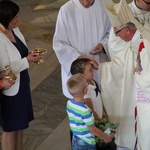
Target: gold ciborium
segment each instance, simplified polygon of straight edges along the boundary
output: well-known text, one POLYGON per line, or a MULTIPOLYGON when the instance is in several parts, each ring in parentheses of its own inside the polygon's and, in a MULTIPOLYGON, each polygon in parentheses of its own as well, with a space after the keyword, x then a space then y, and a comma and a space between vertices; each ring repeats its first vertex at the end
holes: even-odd
MULTIPOLYGON (((41 56, 45 56, 47 52, 47 49, 41 48, 38 48, 31 50, 31 53, 36 53, 36 54, 41 56)), ((40 64, 44 63, 44 59, 43 58, 41 59, 35 63, 40 64)))
POLYGON ((16 75, 12 72, 10 65, 6 65, 4 69, 2 75, 3 73, 3 79, 7 80, 11 80, 15 81, 17 79, 16 75))

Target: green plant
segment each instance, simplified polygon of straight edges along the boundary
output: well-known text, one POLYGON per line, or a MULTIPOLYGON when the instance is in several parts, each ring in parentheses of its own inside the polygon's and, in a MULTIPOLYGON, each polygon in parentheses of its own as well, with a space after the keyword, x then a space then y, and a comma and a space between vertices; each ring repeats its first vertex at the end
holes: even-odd
MULTIPOLYGON (((104 133, 109 134, 113 132, 116 132, 116 130, 119 125, 118 121, 117 123, 111 123, 107 120, 103 118, 99 120, 95 120, 95 126, 104 132, 104 133)), ((103 143, 104 145, 104 143, 100 138, 96 136, 96 144, 97 144, 101 147, 103 143)))

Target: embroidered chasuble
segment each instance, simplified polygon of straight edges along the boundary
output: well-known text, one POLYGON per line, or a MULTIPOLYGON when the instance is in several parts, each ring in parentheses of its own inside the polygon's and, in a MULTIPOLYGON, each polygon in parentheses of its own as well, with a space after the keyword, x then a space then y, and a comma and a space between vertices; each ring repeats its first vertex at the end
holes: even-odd
POLYGON ((135 145, 136 140, 135 129, 135 114, 134 112, 136 104, 136 96, 134 80, 134 68, 136 67, 137 63, 138 48, 139 44, 141 41, 140 34, 138 34, 137 37, 136 41, 133 43, 129 42, 129 45, 127 49, 119 52, 113 57, 111 62, 105 63, 102 64, 100 79, 101 87, 101 93, 103 101, 104 106, 111 122, 119 122, 120 124, 117 130, 116 136, 116 140, 115 141, 117 145, 121 147, 125 147, 133 150, 135 145))
POLYGON ((145 149, 147 144, 149 148, 149 138, 145 138, 150 134, 150 129, 149 125, 150 123, 150 119, 148 119, 150 115, 150 103, 142 103, 136 101, 136 91, 134 82, 134 78, 139 87, 148 99, 150 99, 150 66, 149 68, 150 60, 150 47, 149 49, 150 42, 145 39, 143 39, 144 44, 145 48, 144 47, 140 54, 141 64, 143 70, 138 74, 134 74, 134 69, 136 66, 136 61, 137 55, 135 52, 139 45, 141 39, 139 37, 134 44, 129 43, 131 45, 127 50, 119 52, 113 57, 111 62, 102 63, 100 80, 101 84, 101 93, 103 101, 104 106, 111 122, 120 122, 118 129, 117 127, 116 139, 115 141, 117 145, 122 147, 126 147, 132 150, 134 149, 136 141, 135 128, 135 107, 137 106, 138 113, 137 124, 138 124, 137 129, 139 144, 145 147, 141 150, 149 150, 145 149), (146 140, 146 144, 145 143, 146 140))
POLYGON ((149 145, 150 141, 149 137, 150 131, 150 118, 149 120, 150 112, 150 66, 149 68, 150 60, 150 49, 149 44, 150 46, 150 41, 143 39, 144 47, 140 53, 141 64, 142 70, 140 73, 136 73, 135 76, 135 81, 137 85, 137 112, 138 110, 137 117, 137 128, 138 146, 139 150, 149 150, 149 145))
MULTIPOLYGON (((133 10, 136 7, 134 1, 129 5, 135 15, 139 21, 139 25, 136 20, 133 19, 133 23, 137 23, 138 25, 137 30, 131 42, 126 43, 120 38, 115 36, 112 30, 109 41, 110 51, 112 61, 110 63, 106 63, 102 64, 100 80, 101 80, 101 92, 104 106, 111 122, 121 122, 117 130, 115 143, 116 142, 117 146, 133 150, 135 149, 135 145, 137 138, 135 131, 136 126, 135 122, 137 118, 137 131, 139 143, 143 146, 144 142, 144 136, 149 129, 146 120, 144 116, 140 117, 141 113, 146 111, 146 107, 150 109, 148 105, 139 104, 136 100, 136 89, 135 85, 134 80, 147 98, 150 96, 150 83, 149 85, 150 76, 149 72, 150 68, 149 65, 150 63, 148 59, 150 51, 149 47, 146 46, 146 41, 150 39, 150 12, 142 11, 142 15, 140 12, 142 10, 136 10, 134 13, 133 10), (134 69, 136 68, 139 45, 141 42, 140 36, 136 33, 140 32, 144 38, 143 40, 145 48, 141 52, 138 61, 141 70, 140 74, 134 74, 134 69), (145 125, 145 133, 144 135, 142 130, 145 125), (135 117, 136 109, 138 113, 135 117)), ((112 24, 115 27, 120 26, 112 19, 112 24)), ((115 15, 111 11, 107 5, 110 16, 115 15)), ((126 6, 125 1, 121 0, 121 4, 125 4, 119 7, 126 6)), ((142 148, 142 150, 150 150, 144 146, 146 148, 142 148)), ((126 17, 124 13, 124 18, 128 18, 128 14, 126 17)), ((120 19, 119 21, 125 21, 120 19)), ((127 7, 125 9, 127 12, 127 7)), ((120 14, 119 18, 122 14, 120 14)), ((147 137, 147 141, 149 141, 147 137)))
MULTIPOLYGON (((135 81, 136 93, 136 101, 139 102, 147 102, 147 98, 146 97, 142 91, 139 87, 135 81)), ((141 61, 140 54, 143 49, 144 48, 145 48, 143 41, 139 44, 139 48, 137 58, 137 64, 138 72, 141 72, 143 69, 141 65, 141 61)), ((137 117, 138 113, 137 106, 135 106, 135 131, 136 141, 134 150, 139 149, 140 150, 140 148, 141 150, 140 145, 138 141, 140 140, 138 140, 137 125, 137 117)))
POLYGON ((135 122, 134 113, 134 109, 136 104, 135 97, 135 93, 133 69, 135 66, 134 53, 132 52, 130 47, 124 51, 122 51, 118 53, 113 57, 111 62, 106 63, 108 62, 102 64, 101 73, 101 93, 104 106, 109 117, 110 122, 114 122, 113 123, 117 122, 121 123, 117 129, 116 135, 116 139, 115 141, 118 146, 125 147, 133 150, 135 145, 136 138, 134 128, 135 122))

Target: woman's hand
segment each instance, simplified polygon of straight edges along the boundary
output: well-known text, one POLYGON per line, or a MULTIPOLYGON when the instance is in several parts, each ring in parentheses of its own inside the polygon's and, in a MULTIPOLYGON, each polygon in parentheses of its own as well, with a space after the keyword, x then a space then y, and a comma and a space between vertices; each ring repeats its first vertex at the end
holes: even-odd
POLYGON ((26 57, 29 63, 30 62, 36 62, 40 60, 43 56, 41 56, 35 53, 31 53, 26 57))
POLYGON ((3 89, 8 90, 10 87, 11 89, 11 86, 15 84, 15 81, 11 80, 8 80, 4 79, 3 81, 2 79, 3 87, 4 85, 3 89))

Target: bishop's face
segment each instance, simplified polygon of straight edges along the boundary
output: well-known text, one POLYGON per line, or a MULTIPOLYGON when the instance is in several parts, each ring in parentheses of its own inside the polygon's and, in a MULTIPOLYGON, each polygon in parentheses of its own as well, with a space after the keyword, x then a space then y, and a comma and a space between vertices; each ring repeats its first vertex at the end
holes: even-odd
POLYGON ((124 27, 120 29, 116 27, 114 27, 114 34, 118 37, 119 37, 126 42, 128 42, 132 39, 131 38, 129 27, 124 27))
POLYGON ((93 4, 94 0, 79 0, 83 7, 88 8, 93 4))
POLYGON ((139 8, 143 10, 150 11, 150 0, 135 0, 136 4, 139 8))

